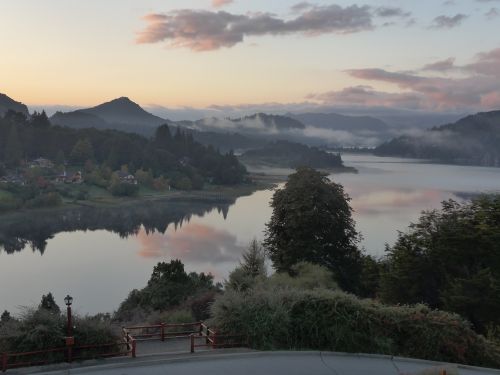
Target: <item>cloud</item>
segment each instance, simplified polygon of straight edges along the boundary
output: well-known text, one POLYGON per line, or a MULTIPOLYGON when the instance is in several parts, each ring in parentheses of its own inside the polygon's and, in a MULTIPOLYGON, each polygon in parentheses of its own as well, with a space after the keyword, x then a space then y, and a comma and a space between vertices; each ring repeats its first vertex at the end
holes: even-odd
POLYGON ((454 16, 453 17, 442 15, 435 18, 432 23, 430 27, 430 28, 439 29, 448 29, 456 27, 460 25, 468 16, 463 14, 458 14, 454 16))
POLYGON ((476 2, 485 3, 500 2, 500 0, 476 0, 476 2))
POLYGON ((420 72, 430 70, 444 72, 454 69, 462 73, 459 77, 452 77, 444 76, 438 77, 406 72, 394 72, 376 68, 366 69, 354 69, 346 71, 350 76, 366 81, 389 83, 397 86, 400 92, 389 92, 377 91, 373 87, 364 85, 348 87, 341 90, 310 94, 307 99, 315 100, 324 105, 349 104, 364 106, 375 106, 392 107, 432 111, 460 111, 497 109, 500 105, 500 48, 494 50, 478 54, 469 65, 456 66, 453 58, 426 65, 420 72))
POLYGON ((456 5, 456 4, 455 0, 447 0, 443 2, 443 6, 451 6, 456 5))
POLYGON ((455 64, 455 58, 449 58, 444 60, 438 61, 434 63, 428 64, 423 67, 422 70, 427 71, 432 71, 443 72, 451 70, 455 67, 454 62, 455 64))
POLYGON ((240 15, 230 13, 223 11, 192 10, 188 9, 175 10, 165 14, 149 14, 143 18, 147 24, 144 30, 139 33, 136 40, 137 44, 166 42, 168 46, 186 48, 196 51, 206 51, 232 47, 244 41, 245 37, 271 35, 284 35, 299 34, 307 36, 315 36, 325 34, 345 34, 356 33, 373 29, 373 23, 374 17, 408 17, 409 13, 405 13, 402 9, 393 7, 375 8, 365 5, 360 6, 354 5, 344 7, 337 5, 312 5, 308 3, 298 3, 291 10, 300 13, 293 19, 284 19, 268 13, 255 13, 240 15))
POLYGON ((380 7, 376 9, 375 10, 375 14, 380 17, 399 17, 403 18, 410 17, 411 13, 410 12, 406 12, 402 9, 397 7, 380 7))
POLYGON ((487 12, 485 13, 485 17, 487 17, 489 19, 494 19, 500 16, 500 11, 496 8, 492 8, 487 12))
POLYGON ((212 5, 214 8, 218 8, 223 7, 230 4, 234 2, 234 0, 212 0, 212 5))

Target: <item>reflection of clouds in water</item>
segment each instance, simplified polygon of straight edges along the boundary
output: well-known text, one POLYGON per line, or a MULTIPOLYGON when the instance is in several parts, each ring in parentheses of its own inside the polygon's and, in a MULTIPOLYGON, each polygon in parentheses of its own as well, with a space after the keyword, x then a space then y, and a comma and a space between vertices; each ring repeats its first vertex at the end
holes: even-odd
POLYGON ((137 238, 141 246, 139 253, 142 256, 148 258, 164 258, 179 259, 185 263, 196 264, 210 263, 215 264, 227 262, 236 263, 240 257, 244 247, 238 244, 235 236, 224 230, 218 230, 206 225, 195 223, 189 223, 176 230, 169 228, 165 234, 155 233, 148 234, 142 227, 138 234, 137 238))
POLYGON ((377 214, 403 210, 408 209, 415 210, 415 208, 422 209, 438 207, 440 202, 448 197, 449 194, 436 190, 394 190, 387 189, 373 190, 373 187, 357 188, 350 189, 349 193, 352 198, 351 204, 355 212, 359 214, 377 214))

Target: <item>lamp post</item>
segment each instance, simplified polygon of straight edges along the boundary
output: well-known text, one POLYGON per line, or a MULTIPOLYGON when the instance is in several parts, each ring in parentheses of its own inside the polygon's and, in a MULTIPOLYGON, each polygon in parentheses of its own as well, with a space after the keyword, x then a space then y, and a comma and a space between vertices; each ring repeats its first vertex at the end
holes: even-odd
POLYGON ((65 303, 67 307, 67 335, 66 339, 67 353, 67 360, 70 364, 72 361, 72 347, 74 344, 74 338, 72 335, 72 314, 71 307, 73 300, 73 298, 69 295, 67 295, 64 299, 65 303))
POLYGON ((69 295, 67 295, 64 299, 65 303, 67 307, 67 336, 70 337, 72 336, 72 314, 71 307, 73 300, 73 298, 69 295))

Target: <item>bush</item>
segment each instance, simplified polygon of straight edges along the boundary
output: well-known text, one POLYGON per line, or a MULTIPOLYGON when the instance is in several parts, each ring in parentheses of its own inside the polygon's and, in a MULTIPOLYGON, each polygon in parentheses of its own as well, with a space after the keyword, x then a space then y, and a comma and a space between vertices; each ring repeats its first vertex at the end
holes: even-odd
POLYGON ((34 198, 27 201, 25 205, 29 208, 33 208, 50 207, 57 206, 62 204, 62 200, 60 194, 56 192, 49 192, 47 193, 41 194, 34 198))
POLYGON ((114 197, 115 196, 137 196, 139 192, 139 185, 136 185, 132 184, 113 181, 110 185, 108 189, 114 197))
POLYGON ((405 356, 433 360, 463 363, 484 366, 500 366, 500 352, 493 344, 475 333, 467 322, 457 315, 432 309, 422 305, 412 307, 406 306, 398 306, 390 307, 371 300, 362 300, 342 292, 323 289, 310 290, 285 287, 275 288, 269 283, 264 283, 245 292, 230 290, 216 300, 212 308, 213 319, 210 323, 226 334, 245 335, 249 337, 252 347, 260 349, 278 349, 293 350, 306 349, 374 353, 405 356))

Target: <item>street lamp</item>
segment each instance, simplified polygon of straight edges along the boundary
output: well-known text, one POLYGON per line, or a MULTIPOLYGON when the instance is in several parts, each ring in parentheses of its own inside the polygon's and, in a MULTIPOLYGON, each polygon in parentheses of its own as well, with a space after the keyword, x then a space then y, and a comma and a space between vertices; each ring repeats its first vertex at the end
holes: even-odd
POLYGON ((67 295, 64 299, 65 303, 67 307, 67 335, 66 339, 67 353, 67 360, 70 364, 72 361, 72 348, 74 344, 74 338, 72 334, 72 316, 71 307, 73 300, 73 298, 69 295, 67 295))
POLYGON ((67 295, 64 299, 65 303, 67 307, 67 336, 70 337, 72 336, 72 316, 71 307, 73 300, 73 298, 69 295, 67 295))

